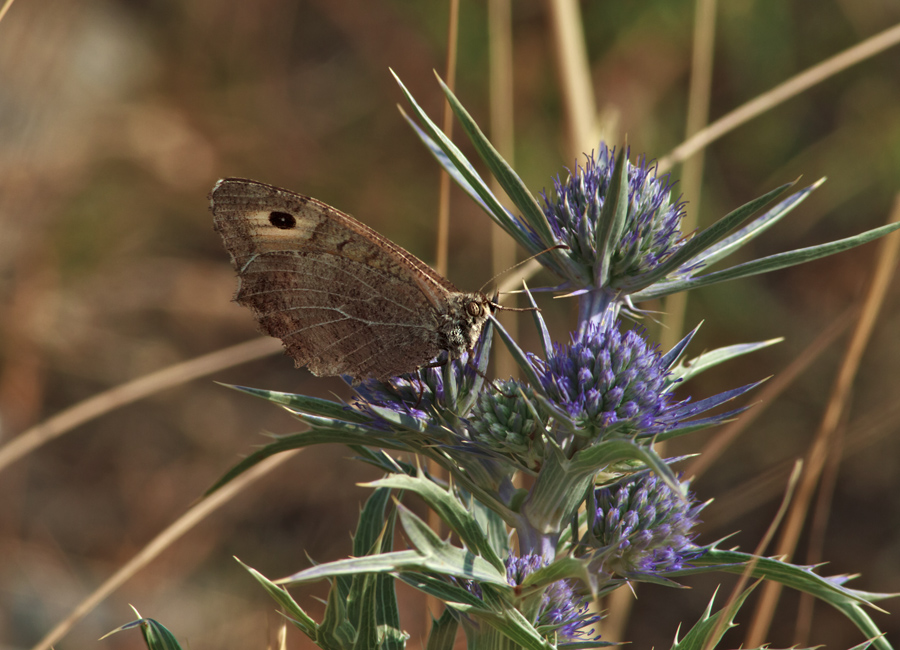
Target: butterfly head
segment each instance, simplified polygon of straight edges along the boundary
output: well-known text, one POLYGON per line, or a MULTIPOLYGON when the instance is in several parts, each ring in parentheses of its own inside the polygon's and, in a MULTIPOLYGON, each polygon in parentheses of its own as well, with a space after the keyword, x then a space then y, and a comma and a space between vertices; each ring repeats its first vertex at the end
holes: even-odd
POLYGON ((439 331, 444 340, 441 347, 449 352, 451 358, 458 358, 465 352, 474 348, 480 337, 485 323, 492 313, 494 308, 493 303, 483 294, 458 292, 450 294, 447 312, 442 315, 439 331))

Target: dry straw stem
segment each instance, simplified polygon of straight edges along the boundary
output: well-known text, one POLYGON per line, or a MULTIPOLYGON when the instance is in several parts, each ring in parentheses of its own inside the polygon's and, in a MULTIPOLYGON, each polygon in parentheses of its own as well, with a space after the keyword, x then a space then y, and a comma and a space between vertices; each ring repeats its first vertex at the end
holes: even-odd
MULTIPOLYGON (((436 250, 436 270, 443 276, 447 276, 449 251, 450 205, 450 175, 441 168, 440 175, 440 182, 436 250)), ((459 14, 459 0, 451 0, 448 13, 446 53, 446 65, 444 73, 444 79, 447 86, 451 91, 455 91, 455 83, 458 52, 459 14)), ((433 615, 439 616, 442 604, 436 597, 429 595, 424 601, 424 613, 427 627, 433 615)), ((453 114, 449 100, 445 98, 443 112, 442 130, 447 137, 452 140, 453 128, 453 114)), ((442 534, 442 521, 436 511, 428 510, 428 526, 438 534, 442 534)), ((440 479, 446 477, 442 467, 432 459, 427 459, 428 468, 432 475, 440 479)))
MULTIPOLYGON (((439 274, 446 277, 448 269, 449 232, 450 212, 450 176, 445 170, 441 169, 440 174, 440 184, 435 267, 439 274)), ((455 89, 459 20, 459 0, 451 0, 448 17, 448 31, 446 49, 446 67, 444 73, 444 79, 447 86, 451 91, 455 89)), ((445 99, 444 104, 442 130, 448 138, 452 140, 453 126, 453 115, 449 100, 445 99)))
POLYGON ((793 360, 787 368, 765 384, 765 388, 758 394, 757 400, 760 404, 723 429, 711 439, 685 471, 685 475, 691 477, 694 482, 716 462, 741 433, 745 430, 772 405, 781 393, 811 365, 846 330, 858 309, 850 308, 834 321, 805 349, 793 360))
MULTIPOLYGON (((709 507, 704 510, 704 524, 710 529, 717 529, 733 522, 741 520, 743 516, 775 498, 790 473, 792 460, 786 459, 743 483, 735 486, 715 499, 709 507)), ((843 450, 843 456, 847 458, 868 448, 885 438, 896 433, 898 420, 900 420, 900 403, 878 412, 869 414, 849 425, 843 450)))
POLYGON ((8 11, 13 3, 14 0, 6 0, 3 5, 0 9, 0 21, 2 21, 8 11))
MULTIPOLYGON (((491 138, 495 147, 511 166, 515 168, 514 153, 514 111, 512 9, 510 0, 489 0, 488 7, 490 126, 491 138)), ((491 224, 492 277, 496 277, 514 266, 516 261, 516 243, 497 224, 491 224)), ((515 377, 518 373, 518 367, 510 353, 501 345, 493 349, 496 376, 515 377)), ((519 321, 516 312, 502 312, 497 316, 512 338, 517 339, 519 332, 519 321)), ((505 294, 500 297, 501 305, 516 307, 514 294, 505 294)), ((502 195, 502 190, 496 178, 491 178, 491 186, 495 194, 502 195)), ((507 198, 503 203, 511 208, 511 202, 507 198)))
POLYGON ((268 337, 261 337, 167 367, 100 393, 63 411, 17 436, 0 449, 0 471, 12 463, 44 444, 66 433, 76 427, 117 408, 164 390, 230 367, 271 355, 281 349, 280 342, 268 337))
POLYGON ((135 556, 78 605, 75 609, 41 640, 31 650, 48 650, 57 643, 81 620, 101 602, 140 570, 146 566, 177 540, 214 511, 273 470, 302 451, 298 449, 270 457, 247 471, 194 506, 151 541, 135 556))
POLYGON ((591 142, 597 112, 586 44, 584 37, 584 27, 577 0, 547 0, 547 8, 550 18, 559 85, 566 113, 569 130, 567 148, 570 155, 577 155, 586 149, 591 150, 596 144, 591 142))
MULTIPOLYGON (((790 559, 793 555, 809 506, 830 452, 841 447, 839 426, 849 399, 852 386, 863 354, 868 344, 875 322, 880 311, 897 263, 900 234, 887 235, 883 240, 874 275, 856 328, 833 386, 821 423, 806 457, 804 471, 798 490, 797 496, 789 514, 776 551, 777 555, 790 559)), ((746 647, 756 647, 762 644, 768 632, 781 591, 781 585, 771 581, 765 587, 749 630, 746 647)), ((897 195, 889 222, 900 222, 900 195, 897 195)))
MULTIPOLYGON (((715 27, 717 7, 717 0, 695 0, 693 48, 685 134, 688 139, 698 132, 707 124, 711 92, 715 37, 715 27)), ((681 226, 681 232, 693 232, 697 227, 703 175, 704 151, 700 149, 687 159, 682 167, 681 184, 683 195, 691 204, 692 210, 685 214, 681 226)), ((686 291, 666 297, 664 325, 660 335, 660 344, 665 350, 673 347, 682 337, 688 298, 686 291)))
MULTIPOLYGON (((727 612, 744 590, 760 558, 767 548, 786 513, 799 479, 802 466, 802 461, 797 460, 794 464, 785 489, 782 501, 765 534, 753 552, 755 559, 748 563, 740 578, 733 588, 729 598, 721 611, 727 612)), ((718 638, 722 634, 728 619, 725 615, 719 617, 713 632, 707 638, 702 650, 711 650, 717 643, 718 638)))
POLYGON ((740 125, 836 74, 899 43, 900 43, 900 23, 806 70, 727 114, 684 142, 658 161, 658 173, 663 173, 668 170, 675 164, 686 159, 696 152, 740 125))

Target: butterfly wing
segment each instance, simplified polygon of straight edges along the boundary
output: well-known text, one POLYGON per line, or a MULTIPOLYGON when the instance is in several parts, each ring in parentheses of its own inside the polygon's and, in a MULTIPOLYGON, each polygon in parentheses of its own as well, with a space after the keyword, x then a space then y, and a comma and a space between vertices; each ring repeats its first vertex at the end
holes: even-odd
POLYGON ((440 307, 455 288, 414 256, 353 218, 317 200, 246 179, 224 179, 217 184, 210 195, 215 228, 220 233, 240 279, 235 301, 250 308, 264 333, 280 338, 298 366, 307 366, 317 376, 347 374, 358 380, 371 377, 381 379, 412 371, 433 359, 442 349, 437 323, 440 307))

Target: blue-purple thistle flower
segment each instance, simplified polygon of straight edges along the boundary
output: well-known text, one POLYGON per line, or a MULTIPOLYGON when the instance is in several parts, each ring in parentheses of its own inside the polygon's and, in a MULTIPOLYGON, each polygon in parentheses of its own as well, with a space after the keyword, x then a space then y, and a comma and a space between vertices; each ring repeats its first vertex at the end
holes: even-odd
POLYGON ((579 436, 596 439, 611 435, 648 437, 664 431, 675 422, 669 390, 671 383, 668 379, 669 371, 657 346, 649 344, 637 331, 631 330, 622 335, 615 326, 590 323, 582 335, 574 335, 569 345, 554 344, 553 354, 545 361, 533 356, 532 361, 544 390, 550 401, 565 412, 577 427, 579 436))
POLYGON ((602 142, 597 152, 587 157, 584 166, 577 166, 574 174, 570 172, 564 183, 557 177, 554 181, 555 198, 551 200, 543 191, 544 212, 555 235, 570 247, 571 257, 590 269, 590 277, 595 279, 595 289, 620 287, 626 280, 637 277, 652 270, 678 250, 684 242, 679 226, 684 213, 684 202, 673 198, 668 176, 657 178, 655 165, 642 156, 636 165, 625 160, 628 204, 624 222, 610 250, 609 266, 605 282, 598 275, 605 251, 602 239, 605 225, 600 217, 612 180, 615 154, 602 142))
MULTIPOLYGON (((569 581, 559 580, 546 587, 543 592, 541 601, 534 622, 535 626, 542 630, 547 636, 560 642, 573 641, 597 641, 600 635, 594 635, 594 630, 585 628, 596 624, 602 618, 589 610, 589 601, 587 597, 577 595, 569 581)), ((539 555, 530 554, 523 556, 511 556, 506 560, 507 580, 511 586, 520 586, 527 576, 546 565, 546 561, 539 555)))
POLYGON ((637 574, 656 574, 682 568, 684 563, 701 555, 703 550, 693 544, 691 530, 698 522, 697 516, 706 504, 697 504, 690 492, 683 498, 657 476, 644 473, 619 484, 595 490, 595 517, 586 541, 589 545, 603 549, 602 568, 605 572, 627 576, 637 574))

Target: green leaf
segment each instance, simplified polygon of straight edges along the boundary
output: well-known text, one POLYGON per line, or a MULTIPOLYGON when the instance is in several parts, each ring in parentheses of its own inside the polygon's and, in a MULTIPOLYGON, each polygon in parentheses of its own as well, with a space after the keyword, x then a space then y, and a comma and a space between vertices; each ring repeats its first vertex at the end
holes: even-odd
POLYGON ((357 633, 354 645, 355 650, 366 650, 379 648, 378 627, 376 622, 377 594, 375 587, 374 575, 360 575, 354 582, 361 583, 360 597, 352 611, 359 617, 352 619, 356 624, 357 633))
POLYGON ((513 218, 494 195, 462 153, 432 120, 426 114, 393 71, 391 71, 416 116, 422 123, 425 131, 445 154, 488 209, 487 214, 524 248, 532 253, 540 252, 535 245, 515 222, 513 218))
POLYGON ((453 650, 459 625, 458 621, 450 609, 445 608, 443 613, 439 619, 432 619, 432 624, 425 650, 453 650))
MULTIPOLYGON (((674 254, 661 264, 651 271, 636 278, 621 288, 627 289, 635 289, 649 286, 676 271, 723 237, 730 231, 766 204, 773 200, 794 184, 790 183, 775 189, 743 205, 730 213, 692 238, 674 254)), ((631 296, 639 295, 643 296, 643 292, 636 292, 631 296)))
POLYGON ((257 397, 284 407, 291 411, 311 414, 361 424, 372 423, 372 418, 342 403, 303 395, 253 388, 216 382, 222 386, 257 397))
MULTIPOLYGON (((530 650, 555 650, 555 645, 546 640, 519 611, 511 607, 505 607, 501 609, 491 609, 473 608, 465 611, 469 616, 486 623, 504 636, 518 645, 514 647, 530 650)), ((494 641, 475 646, 482 648, 492 648, 507 647, 494 641)), ((483 630, 480 634, 486 634, 483 630)))
POLYGON ((575 472, 585 472, 596 471, 622 461, 638 461, 651 469, 674 491, 678 494, 683 494, 682 488, 671 469, 652 448, 627 440, 605 440, 577 453, 571 462, 570 469, 575 472))
POLYGON ((235 558, 263 587, 269 594, 289 616, 289 620, 308 637, 316 641, 318 626, 314 619, 307 614, 294 600, 286 590, 268 579, 256 570, 235 558))
POLYGON ((676 638, 671 650, 712 650, 718 644, 725 632, 735 625, 733 621, 746 599, 756 586, 755 583, 742 592, 727 609, 720 610, 715 614, 711 614, 714 597, 710 601, 701 618, 681 641, 676 638))
POLYGON ((367 500, 359 516, 356 533, 353 537, 353 555, 360 556, 371 553, 380 539, 385 529, 386 509, 391 497, 391 490, 386 488, 379 488, 374 491, 367 500))
POLYGON ((900 223, 892 223, 851 237, 816 246, 780 253, 734 266, 723 270, 683 280, 664 282, 651 286, 644 290, 630 295, 634 302, 642 301, 731 280, 769 272, 801 264, 842 252, 877 239, 900 228, 900 223))
POLYGON ((466 546, 495 567, 499 571, 505 571, 504 561, 496 554, 485 533, 471 512, 449 491, 442 488, 423 476, 414 477, 396 474, 367 484, 372 487, 389 488, 411 491, 421 496, 435 513, 441 518, 466 546))
POLYGON ((484 560, 467 551, 439 541, 435 544, 426 545, 424 550, 399 551, 358 558, 349 558, 315 566, 277 581, 280 584, 291 585, 344 575, 354 575, 358 573, 394 573, 423 571, 495 584, 505 584, 505 577, 484 560))
POLYGON ((795 589, 808 593, 838 609, 860 629, 866 638, 874 639, 873 645, 880 650, 891 650, 891 645, 884 637, 862 606, 868 606, 878 609, 873 603, 877 600, 894 597, 900 594, 876 594, 849 589, 843 586, 837 578, 828 579, 814 573, 812 568, 790 564, 770 558, 759 558, 747 553, 709 548, 703 555, 692 561, 693 567, 667 573, 668 577, 720 571, 737 574, 743 574, 747 565, 752 559, 757 562, 751 574, 753 577, 773 580, 795 589))
POLYGON ((207 490, 204 496, 208 496, 241 474, 267 458, 276 454, 317 444, 336 443, 348 445, 377 446, 399 450, 410 450, 399 442, 373 436, 371 430, 347 423, 346 427, 330 429, 317 429, 279 437, 276 441, 256 450, 229 470, 211 487, 207 490))
POLYGON ((708 248, 695 258, 694 262, 702 262, 706 267, 724 258, 765 232, 779 221, 808 197, 810 193, 824 183, 825 178, 822 179, 785 199, 761 216, 743 228, 708 248))
POLYGON ((348 618, 345 599, 334 585, 330 589, 322 623, 317 628, 316 644, 328 650, 353 650, 356 638, 356 631, 354 625, 348 618))
POLYGON ((526 220, 547 247, 558 243, 540 206, 525 184, 512 168, 495 149, 447 85, 438 77, 439 82, 450 104, 451 108, 482 159, 512 202, 517 206, 526 220))
POLYGON ((140 619, 127 623, 109 632, 102 637, 101 640, 122 631, 139 627, 143 636, 145 643, 150 650, 181 650, 181 647, 177 640, 171 632, 161 624, 153 619, 147 618, 140 618, 140 619))
POLYGON ((521 369, 527 382, 536 390, 541 390, 541 383, 534 369, 529 362, 526 354, 492 314, 490 318, 504 343, 511 354, 521 369))
POLYGON ((780 337, 765 341, 747 344, 738 344, 724 347, 704 353, 672 368, 669 378, 673 381, 686 382, 708 369, 734 358, 745 355, 782 342, 784 338, 780 337))
POLYGON ((508 532, 505 521, 498 514, 482 501, 467 493, 468 501, 468 509, 480 527, 484 531, 488 541, 495 554, 501 558, 506 558, 510 553, 508 532))
POLYGON ((450 583, 444 580, 425 574, 413 572, 401 572, 397 574, 397 578, 412 587, 445 603, 455 607, 459 605, 475 607, 483 606, 483 602, 476 596, 462 587, 450 583))

